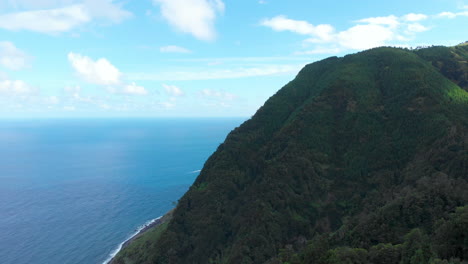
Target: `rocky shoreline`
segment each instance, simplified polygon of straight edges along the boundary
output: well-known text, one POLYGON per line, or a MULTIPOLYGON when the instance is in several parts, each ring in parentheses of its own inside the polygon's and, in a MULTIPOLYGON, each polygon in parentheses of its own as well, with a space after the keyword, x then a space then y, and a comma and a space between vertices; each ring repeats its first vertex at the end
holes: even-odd
POLYGON ((108 263, 109 264, 115 264, 115 262, 114 261, 119 253, 120 252, 127 247, 133 242, 137 239, 141 237, 142 235, 164 223, 168 222, 172 217, 172 216, 174 209, 171 210, 161 217, 156 219, 151 223, 146 226, 142 229, 136 234, 132 237, 123 243, 120 249, 116 254, 108 263))

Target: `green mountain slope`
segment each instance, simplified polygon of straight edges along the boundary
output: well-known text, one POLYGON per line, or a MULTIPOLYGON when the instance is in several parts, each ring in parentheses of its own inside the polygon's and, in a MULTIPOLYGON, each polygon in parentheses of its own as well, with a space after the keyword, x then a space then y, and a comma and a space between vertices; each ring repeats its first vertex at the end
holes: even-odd
POLYGON ((468 46, 436 47, 413 51, 391 48, 378 48, 340 58, 334 57, 308 65, 289 83, 268 100, 252 118, 230 133, 225 141, 209 159, 191 189, 181 198, 170 222, 159 228, 156 236, 145 238, 145 243, 136 243, 124 249, 115 259, 115 263, 392 263, 444 263, 468 260, 468 109, 467 74, 468 46))

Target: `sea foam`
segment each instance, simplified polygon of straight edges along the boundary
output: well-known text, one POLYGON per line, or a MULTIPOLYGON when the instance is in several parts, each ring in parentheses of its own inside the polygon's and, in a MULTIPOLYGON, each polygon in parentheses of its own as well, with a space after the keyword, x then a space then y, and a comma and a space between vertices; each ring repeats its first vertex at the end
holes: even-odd
POLYGON ((162 216, 161 216, 154 219, 148 221, 144 224, 137 228, 135 232, 122 242, 119 244, 117 248, 110 253, 108 257, 103 263, 104 264, 108 264, 120 251, 125 243, 132 239, 139 234, 143 230, 147 227, 151 225, 156 221, 162 218, 162 216))

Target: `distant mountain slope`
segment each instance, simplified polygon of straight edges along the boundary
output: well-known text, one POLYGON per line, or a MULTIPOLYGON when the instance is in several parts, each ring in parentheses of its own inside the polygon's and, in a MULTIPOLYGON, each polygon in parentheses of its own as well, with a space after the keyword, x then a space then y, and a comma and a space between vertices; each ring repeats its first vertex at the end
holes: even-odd
POLYGON ((426 49, 423 49, 416 51, 417 54, 426 60, 431 62, 431 64, 435 67, 447 78, 454 82, 466 91, 468 91, 468 42, 466 42, 457 46, 450 48, 439 46, 441 47, 434 47, 426 49))
POLYGON ((230 133, 226 140, 208 160, 193 186, 180 200, 171 221, 143 243, 128 246, 115 259, 115 263, 409 263, 457 263, 468 260, 468 108, 467 75, 468 45, 453 47, 435 47, 413 51, 393 48, 378 48, 339 58, 333 57, 308 65, 289 83, 268 100, 251 119, 230 133))

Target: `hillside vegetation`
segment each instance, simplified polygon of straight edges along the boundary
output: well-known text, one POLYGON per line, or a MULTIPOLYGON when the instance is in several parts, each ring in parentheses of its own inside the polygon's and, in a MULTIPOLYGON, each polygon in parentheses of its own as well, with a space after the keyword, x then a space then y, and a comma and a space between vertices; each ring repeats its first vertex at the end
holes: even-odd
POLYGON ((132 244, 119 253, 114 262, 120 264, 143 263, 216 263, 237 264, 260 263, 385 263, 467 263, 468 256, 468 45, 453 47, 433 47, 414 51, 394 48, 378 48, 339 58, 333 57, 308 65, 289 83, 268 100, 252 118, 230 133, 225 141, 209 159, 190 190, 180 199, 171 221, 145 236, 144 243, 132 244))

